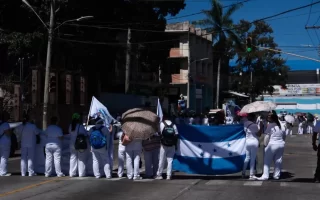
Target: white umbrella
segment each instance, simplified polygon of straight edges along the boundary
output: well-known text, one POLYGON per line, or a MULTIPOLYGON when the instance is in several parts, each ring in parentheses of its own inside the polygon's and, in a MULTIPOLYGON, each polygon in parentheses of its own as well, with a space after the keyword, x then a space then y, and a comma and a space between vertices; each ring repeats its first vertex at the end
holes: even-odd
POLYGON ((290 115, 286 115, 285 117, 285 121, 289 123, 292 123, 292 125, 295 121, 294 117, 290 115))
POLYGON ((250 113, 266 111, 267 112, 271 111, 275 109, 277 105, 275 103, 266 101, 256 101, 254 102, 246 105, 241 109, 240 113, 250 113))

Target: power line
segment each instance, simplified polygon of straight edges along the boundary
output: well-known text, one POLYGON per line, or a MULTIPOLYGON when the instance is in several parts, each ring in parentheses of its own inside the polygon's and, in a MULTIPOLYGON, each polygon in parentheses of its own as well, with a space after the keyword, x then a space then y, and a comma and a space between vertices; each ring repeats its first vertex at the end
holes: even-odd
MULTIPOLYGON (((309 14, 306 24, 306 27, 309 22, 312 9, 312 6, 310 6, 309 14)), ((311 3, 313 3, 313 0, 311 0, 311 3)))

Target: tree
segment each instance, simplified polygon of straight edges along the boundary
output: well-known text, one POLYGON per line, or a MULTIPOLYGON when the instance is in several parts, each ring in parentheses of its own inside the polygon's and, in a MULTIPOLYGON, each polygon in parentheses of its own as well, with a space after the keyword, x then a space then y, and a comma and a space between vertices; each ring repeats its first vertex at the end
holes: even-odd
MULTIPOLYGON (((195 25, 199 25, 212 34, 214 41, 214 50, 215 64, 218 64, 217 81, 218 85, 220 85, 220 73, 224 74, 229 74, 229 57, 227 51, 227 46, 228 38, 232 40, 235 45, 240 47, 241 45, 240 41, 237 35, 234 31, 234 25, 233 21, 231 17, 234 12, 238 10, 243 4, 239 3, 233 4, 227 7, 225 11, 223 6, 219 0, 211 0, 211 10, 203 10, 202 12, 206 15, 206 19, 199 20, 194 22, 195 25), (220 72, 220 67, 222 70, 220 72)), ((216 105, 218 109, 219 103, 219 97, 220 89, 217 85, 217 94, 216 105)))
POLYGON ((289 71, 289 67, 285 65, 285 60, 281 58, 281 54, 279 53, 268 50, 255 48, 259 46, 280 50, 277 46, 272 35, 273 31, 272 27, 264 21, 258 21, 253 23, 243 20, 241 20, 237 26, 236 32, 240 37, 243 44, 245 44, 247 36, 252 38, 253 49, 251 52, 241 51, 238 49, 234 48, 232 54, 237 57, 236 65, 232 67, 232 75, 231 80, 233 80, 232 89, 241 92, 252 95, 253 98, 266 92, 273 94, 273 85, 285 85, 287 78, 287 72, 289 71), (251 74, 252 70, 252 85, 250 80, 251 74))

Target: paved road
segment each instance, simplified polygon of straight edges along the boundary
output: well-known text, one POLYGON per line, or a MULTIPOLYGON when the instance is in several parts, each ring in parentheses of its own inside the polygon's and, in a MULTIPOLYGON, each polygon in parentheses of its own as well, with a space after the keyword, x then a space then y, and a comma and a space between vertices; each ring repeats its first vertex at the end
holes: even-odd
MULTIPOLYGON (((311 150, 311 135, 301 135, 288 138, 286 147, 283 167, 284 171, 282 179, 278 181, 250 181, 241 179, 239 174, 224 176, 191 176, 181 173, 175 173, 174 180, 153 180, 145 179, 138 181, 130 181, 124 178, 122 179, 114 178, 110 180, 102 179, 98 180, 92 177, 84 178, 46 178, 42 176, 34 177, 21 177, 17 175, 9 177, 0 177, 0 199, 14 199, 12 200, 25 199, 39 200, 48 199, 72 199, 83 200, 92 199, 150 200, 171 200, 175 199, 180 200, 201 200, 210 199, 221 200, 268 200, 275 199, 279 200, 283 199, 290 200, 308 200, 319 199, 320 191, 320 184, 313 183, 312 179, 315 167, 316 154, 311 150)), ((19 173, 19 160, 12 160, 9 167, 14 172, 19 173)))

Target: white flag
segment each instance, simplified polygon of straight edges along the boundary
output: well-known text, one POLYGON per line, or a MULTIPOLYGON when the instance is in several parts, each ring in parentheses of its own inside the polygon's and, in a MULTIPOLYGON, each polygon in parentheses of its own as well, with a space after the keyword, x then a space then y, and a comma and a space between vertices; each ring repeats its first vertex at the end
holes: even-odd
POLYGON ((159 98, 158 97, 157 111, 157 115, 160 119, 160 122, 162 122, 163 116, 163 114, 160 102, 159 98))
POLYGON ((110 114, 107 108, 99 101, 93 96, 89 112, 89 116, 94 117, 99 117, 105 120, 106 123, 109 124, 113 121, 116 121, 110 114))

